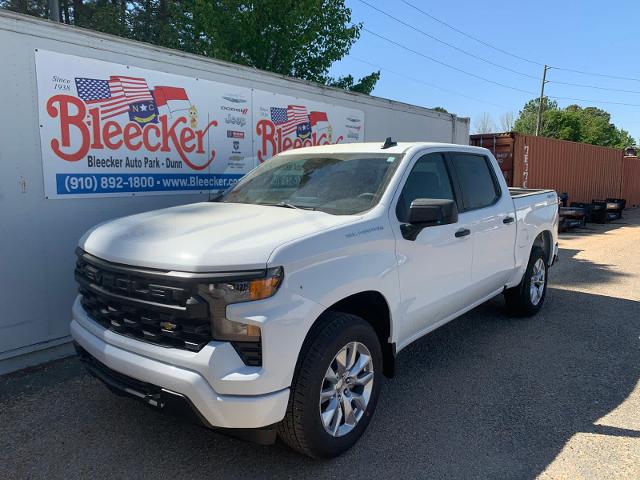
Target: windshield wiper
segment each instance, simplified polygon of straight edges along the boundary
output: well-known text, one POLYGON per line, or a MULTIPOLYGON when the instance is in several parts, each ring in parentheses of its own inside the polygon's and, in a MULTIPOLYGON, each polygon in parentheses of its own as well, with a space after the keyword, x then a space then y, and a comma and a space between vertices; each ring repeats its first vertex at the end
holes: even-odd
POLYGON ((296 209, 302 209, 302 208, 291 203, 285 201, 281 201, 274 204, 270 204, 270 206, 274 206, 287 208, 296 209))
POLYGON ((300 206, 284 201, 279 201, 281 202, 273 203, 264 203, 263 205, 280 207, 285 208, 296 209, 307 210, 311 210, 313 211, 317 209, 313 207, 300 206))

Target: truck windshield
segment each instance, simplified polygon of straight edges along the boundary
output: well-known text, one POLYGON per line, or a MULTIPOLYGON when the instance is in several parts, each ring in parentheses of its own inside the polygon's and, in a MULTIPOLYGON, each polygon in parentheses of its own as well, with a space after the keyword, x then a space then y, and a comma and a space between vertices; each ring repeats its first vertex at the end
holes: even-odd
POLYGON ((221 197, 220 202, 233 203, 244 203, 317 210, 336 215, 348 215, 360 213, 372 208, 377 204, 403 155, 373 154, 353 154, 309 155, 288 155, 271 159, 252 171, 221 197))

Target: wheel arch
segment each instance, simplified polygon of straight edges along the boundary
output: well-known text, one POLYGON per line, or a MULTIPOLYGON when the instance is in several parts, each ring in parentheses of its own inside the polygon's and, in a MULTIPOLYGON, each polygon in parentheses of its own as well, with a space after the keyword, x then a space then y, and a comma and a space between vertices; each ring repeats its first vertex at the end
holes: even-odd
POLYGON ((337 301, 323 311, 314 322, 307 333, 304 341, 306 345, 308 338, 313 338, 318 329, 322 328, 326 312, 339 312, 351 314, 359 317, 371 325, 379 339, 383 355, 383 374, 388 378, 393 377, 395 370, 395 343, 391 342, 392 334, 392 320, 390 307, 385 297, 381 292, 374 290, 368 290, 349 295, 337 301))
POLYGON ((551 230, 543 230, 538 234, 534 240, 530 251, 532 251, 534 247, 540 247, 544 251, 547 264, 552 264, 553 246, 553 238, 551 230))

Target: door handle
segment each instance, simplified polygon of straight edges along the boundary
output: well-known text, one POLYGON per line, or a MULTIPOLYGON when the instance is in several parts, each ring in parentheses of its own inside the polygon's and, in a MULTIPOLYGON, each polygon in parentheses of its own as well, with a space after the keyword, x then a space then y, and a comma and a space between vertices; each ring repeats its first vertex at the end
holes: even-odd
POLYGON ((465 229, 461 229, 455 232, 455 237, 457 237, 458 238, 467 236, 471 234, 471 232, 469 229, 463 228, 465 229))
POLYGON ((508 216, 504 218, 503 221, 504 224, 508 224, 513 223, 515 219, 513 218, 514 217, 508 216))

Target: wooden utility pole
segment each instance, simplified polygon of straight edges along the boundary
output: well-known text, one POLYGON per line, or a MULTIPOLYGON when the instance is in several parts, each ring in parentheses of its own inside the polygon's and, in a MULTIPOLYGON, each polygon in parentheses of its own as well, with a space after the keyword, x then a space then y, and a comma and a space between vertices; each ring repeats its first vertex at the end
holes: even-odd
POLYGON ((59 0, 48 0, 49 14, 49 19, 58 22, 60 21, 60 13, 59 0))
POLYGON ((535 136, 539 136, 541 128, 544 97, 544 90, 546 82, 546 74, 549 67, 545 64, 544 67, 541 85, 541 91, 540 95, 536 127, 535 136))

